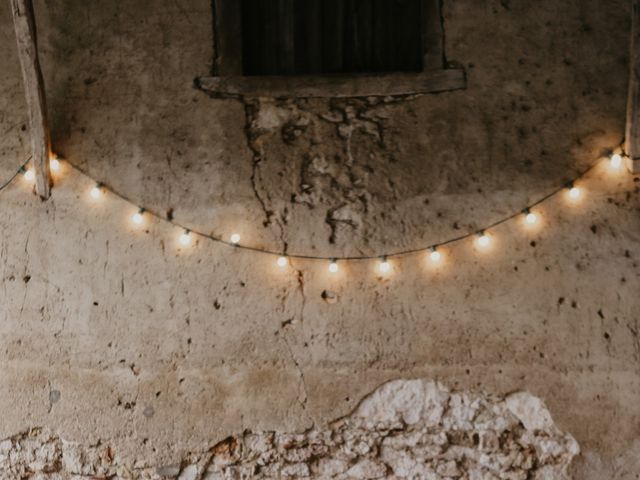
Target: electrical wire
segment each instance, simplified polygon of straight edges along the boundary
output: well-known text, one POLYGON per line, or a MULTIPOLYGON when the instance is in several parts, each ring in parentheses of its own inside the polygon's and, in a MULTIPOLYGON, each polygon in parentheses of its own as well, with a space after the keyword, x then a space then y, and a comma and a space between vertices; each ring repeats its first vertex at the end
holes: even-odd
POLYGON ((33 157, 29 156, 23 163, 9 179, 1 185, 0 186, 0 191, 1 191, 10 186, 19 174, 24 172, 26 167, 31 159, 33 157))
MULTIPOLYGON (((519 216, 565 190, 586 175, 597 166, 599 162, 595 162, 580 173, 572 180, 544 195, 523 208, 496 221, 482 228, 436 243, 423 247, 393 251, 393 252, 374 255, 336 256, 313 255, 301 253, 290 253, 279 250, 258 247, 225 240, 219 236, 192 229, 147 207, 138 207, 138 213, 151 216, 183 230, 187 234, 192 234, 233 248, 292 259, 326 261, 336 262, 341 261, 365 261, 377 259, 383 259, 396 258, 425 252, 434 251, 441 247, 462 241, 469 238, 482 234, 486 231, 501 225, 519 216)), ((113 189, 103 182, 96 182, 96 187, 109 193, 129 204, 138 205, 131 198, 113 189)), ((30 156, 10 179, 0 187, 0 191, 10 185, 21 172, 26 172, 25 168, 31 158, 30 156)), ((88 178, 92 178, 82 167, 66 162, 71 168, 88 178)))

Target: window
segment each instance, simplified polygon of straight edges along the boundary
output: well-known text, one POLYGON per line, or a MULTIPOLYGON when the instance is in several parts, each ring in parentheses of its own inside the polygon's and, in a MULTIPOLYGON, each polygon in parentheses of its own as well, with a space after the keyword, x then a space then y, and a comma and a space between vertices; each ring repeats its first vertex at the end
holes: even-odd
POLYGON ((248 0, 243 0, 242 5, 242 46, 244 75, 287 75, 388 72, 417 72, 422 70, 421 46, 422 42, 421 0, 248 0))
POLYGON ((443 48, 443 36, 440 0, 214 0, 214 34, 215 52, 213 76, 197 79, 197 85, 209 93, 217 95, 247 95, 281 97, 363 96, 423 93, 464 88, 465 82, 463 69, 447 68, 443 48))

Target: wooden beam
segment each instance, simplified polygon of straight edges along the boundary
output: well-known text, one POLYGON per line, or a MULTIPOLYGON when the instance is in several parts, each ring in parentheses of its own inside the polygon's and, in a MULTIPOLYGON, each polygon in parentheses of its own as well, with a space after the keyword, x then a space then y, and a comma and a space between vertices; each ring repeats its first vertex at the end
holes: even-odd
POLYGON ((213 96, 226 97, 243 97, 305 98, 324 97, 356 97, 402 95, 439 92, 462 89, 466 87, 465 71, 459 68, 419 73, 398 73, 371 75, 279 76, 256 76, 204 77, 196 79, 196 86, 213 96))
POLYGON ((30 121, 32 156, 32 162, 35 174, 36 192, 41 198, 46 199, 50 196, 51 181, 49 167, 51 149, 44 83, 38 57, 35 19, 31 0, 10 0, 11 4, 18 49, 18 54, 21 66, 30 121))
POLYGON ((627 156, 628 167, 631 172, 636 173, 640 173, 640 0, 632 0, 631 23, 630 60, 630 76, 628 94, 625 140, 625 152, 627 156))

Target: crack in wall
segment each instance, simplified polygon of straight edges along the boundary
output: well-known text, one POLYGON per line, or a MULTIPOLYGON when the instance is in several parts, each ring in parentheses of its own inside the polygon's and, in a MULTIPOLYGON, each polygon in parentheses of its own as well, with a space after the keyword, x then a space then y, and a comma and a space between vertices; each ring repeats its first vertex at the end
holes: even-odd
POLYGON ((248 146, 251 151, 253 156, 252 173, 250 178, 253 191, 255 196, 263 211, 265 218, 263 225, 266 227, 271 224, 271 218, 275 213, 267 208, 266 201, 263 197, 258 188, 258 180, 259 168, 264 159, 264 153, 257 141, 257 136, 253 131, 252 126, 254 122, 256 108, 259 108, 259 103, 254 103, 244 102, 246 123, 245 126, 245 133, 248 146))
POLYGON ((403 97, 385 99, 333 99, 328 102, 310 102, 304 99, 272 100, 265 99, 239 98, 245 109, 245 137, 253 157, 250 181, 254 195, 264 215, 263 226, 277 225, 284 253, 288 250, 286 230, 290 213, 286 202, 303 205, 310 209, 322 208, 326 210, 324 220, 329 229, 328 241, 335 244, 343 227, 355 232, 364 225, 362 217, 368 214, 371 195, 367 190, 366 177, 374 172, 367 156, 376 155, 388 158, 385 138, 385 126, 387 115, 381 108, 407 99, 403 97), (300 164, 296 187, 279 199, 272 198, 270 191, 282 193, 291 188, 286 172, 296 163, 300 164), (356 134, 373 139, 372 143, 358 142, 358 153, 354 153, 353 140, 356 134), (324 127, 325 123, 333 128, 333 136, 324 127), (281 144, 281 151, 272 150, 281 144), (268 182, 270 189, 262 188, 268 182), (279 188, 274 182, 282 182, 279 188))
MULTIPOLYGON (((308 418, 312 426, 316 421, 310 416, 307 410, 308 392, 304 371, 300 363, 296 357, 288 337, 289 332, 297 325, 304 326, 304 312, 306 305, 306 295, 304 291, 304 273, 300 270, 295 270, 298 289, 300 296, 300 307, 298 315, 298 321, 294 323, 295 317, 290 318, 282 323, 280 330, 282 339, 290 359, 294 365, 298 374, 299 388, 299 393, 296 398, 296 400, 304 413, 308 418)), ((285 310, 286 297, 283 297, 283 310, 285 310)))

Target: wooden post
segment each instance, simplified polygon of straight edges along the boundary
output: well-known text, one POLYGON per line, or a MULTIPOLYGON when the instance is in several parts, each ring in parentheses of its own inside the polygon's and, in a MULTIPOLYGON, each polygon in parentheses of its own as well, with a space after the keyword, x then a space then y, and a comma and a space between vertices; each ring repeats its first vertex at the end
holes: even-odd
POLYGON ((631 21, 630 64, 630 76, 628 94, 626 126, 625 139, 625 152, 628 158, 627 163, 628 169, 633 173, 640 173, 640 0, 632 0, 631 21))
POLYGON ((38 58, 36 28, 32 0, 10 0, 11 4, 18 49, 18 55, 20 60, 29 115, 31 131, 32 163, 34 169, 37 194, 44 199, 49 198, 51 183, 49 165, 51 149, 44 84, 38 58))

